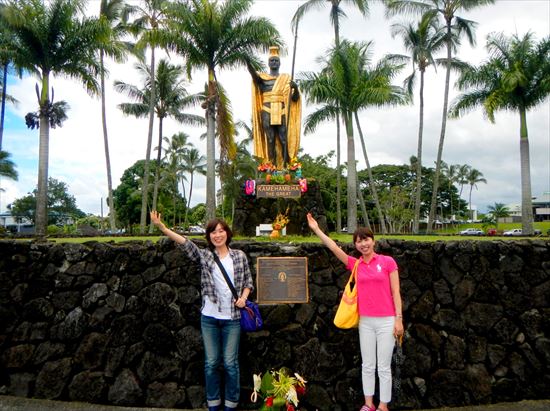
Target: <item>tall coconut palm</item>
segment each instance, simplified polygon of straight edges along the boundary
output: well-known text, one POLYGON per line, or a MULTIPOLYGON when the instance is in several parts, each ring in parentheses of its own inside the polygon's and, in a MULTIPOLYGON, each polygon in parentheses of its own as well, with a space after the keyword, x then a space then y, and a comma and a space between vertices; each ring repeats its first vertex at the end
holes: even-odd
POLYGON ((187 150, 188 150, 194 147, 189 141, 189 135, 183 132, 180 132, 173 135, 171 138, 163 137, 163 141, 166 143, 165 156, 165 160, 170 164, 174 163, 178 165, 176 169, 178 184, 181 184, 183 197, 186 198, 186 194, 185 183, 187 179, 182 169, 183 157, 187 150))
POLYGON ((450 209, 451 217, 454 213, 453 204, 453 193, 452 186, 457 180, 459 165, 455 164, 447 164, 446 162, 442 161, 441 167, 442 173, 447 179, 450 199, 449 198, 450 204, 450 209))
POLYGON ((439 181, 448 113, 448 105, 450 85, 450 75, 453 64, 453 49, 456 49, 461 35, 465 35, 472 46, 475 44, 473 31, 475 26, 475 22, 464 19, 455 14, 460 11, 468 11, 481 6, 494 3, 495 0, 387 0, 387 13, 391 15, 399 13, 415 13, 426 14, 435 18, 443 18, 445 25, 446 63, 446 72, 444 94, 444 100, 442 110, 442 121, 436 161, 436 167, 433 182, 432 196, 428 221, 427 231, 431 233, 437 205, 437 196, 439 188, 439 181))
POLYGON ((145 87, 140 90, 135 86, 119 81, 115 81, 115 90, 125 93, 134 99, 137 103, 123 103, 118 106, 125 114, 139 117, 146 117, 149 113, 149 107, 150 97, 153 89, 157 90, 155 97, 155 113, 159 120, 157 155, 152 207, 156 210, 157 202, 161 160, 161 148, 163 136, 163 126, 165 118, 170 117, 181 123, 195 125, 204 125, 204 119, 200 116, 181 112, 185 109, 198 103, 201 97, 200 95, 190 95, 185 88, 186 83, 180 78, 183 73, 181 66, 169 64, 165 59, 161 59, 153 82, 153 76, 148 65, 142 61, 136 64, 136 69, 142 73, 145 81, 145 87))
MULTIPOLYGON (((129 25, 129 29, 137 38, 135 47, 137 53, 142 52, 148 48, 150 49, 150 73, 153 73, 153 78, 156 70, 155 49, 158 47, 165 47, 169 40, 169 35, 165 28, 168 22, 166 13, 171 3, 167 0, 141 0, 141 5, 137 6, 130 7, 130 15, 137 15, 136 19, 129 25)), ((154 121, 156 97, 156 83, 153 81, 151 85, 148 104, 148 114, 149 118, 145 164, 142 192, 142 200, 140 216, 140 233, 144 233, 146 224, 149 180, 149 173, 154 121)))
POLYGON ((473 188, 477 188, 477 184, 480 183, 487 183, 487 180, 483 177, 483 173, 478 170, 474 168, 471 168, 469 173, 467 177, 467 180, 470 187, 469 194, 469 209, 471 214, 470 216, 473 220, 472 199, 472 194, 473 188))
POLYGON ((188 211, 190 207, 192 195, 193 188, 194 178, 195 173, 206 175, 205 162, 205 157, 195 148, 191 148, 184 153, 182 157, 183 164, 182 165, 182 171, 189 173, 190 178, 189 183, 189 190, 188 203, 186 208, 184 222, 184 226, 187 226, 188 211))
POLYGON ((106 56, 113 58, 117 62, 123 62, 130 47, 128 43, 124 42, 123 38, 127 33, 126 21, 128 9, 124 0, 100 0, 100 8, 99 17, 107 23, 111 28, 111 36, 108 42, 99 51, 101 70, 100 76, 101 112, 106 168, 108 192, 109 220, 111 232, 115 232, 116 228, 116 220, 113 199, 112 177, 106 114, 105 61, 106 56))
MULTIPOLYGON (((292 19, 292 24, 293 30, 297 33, 299 24, 301 20, 309 11, 324 8, 329 2, 331 7, 330 12, 330 20, 334 30, 334 44, 337 49, 340 44, 340 18, 347 16, 341 6, 341 3, 354 6, 362 15, 366 17, 369 11, 368 6, 368 0, 353 0, 349 1, 335 0, 308 0, 297 9, 292 19)), ((336 133, 336 223, 336 231, 341 233, 341 160, 340 137, 340 115, 338 110, 335 115, 335 119, 337 128, 336 133)))
POLYGON ((522 232, 528 235, 533 234, 533 221, 529 145, 526 112, 546 100, 550 94, 550 37, 546 37, 537 43, 534 38, 532 33, 527 33, 522 37, 515 35, 508 37, 502 34, 493 34, 488 36, 486 47, 490 55, 486 62, 477 67, 471 67, 463 72, 457 83, 460 89, 466 92, 456 99, 451 109, 451 115, 458 116, 477 106, 482 106, 487 117, 491 122, 495 122, 495 112, 499 110, 518 111, 520 123, 520 150, 522 205, 522 232))
POLYGON ((185 2, 181 1, 175 5, 173 12, 174 48, 184 56, 188 74, 190 76, 193 69, 207 69, 207 99, 203 106, 206 110, 207 134, 207 162, 206 219, 214 218, 216 209, 215 170, 215 136, 219 138, 221 147, 231 148, 230 158, 234 155, 234 125, 228 121, 228 107, 223 105, 229 100, 220 98, 220 89, 216 75, 217 70, 245 66, 248 60, 255 68, 261 68, 261 62, 252 54, 259 51, 266 52, 271 45, 282 46, 282 41, 274 25, 266 18, 251 17, 245 16, 254 2, 250 0, 228 0, 222 3, 209 0, 192 0, 185 2))
POLYGON ((416 79, 416 72, 420 72, 419 99, 419 119, 416 164, 416 185, 414 206, 413 233, 418 233, 419 229, 421 199, 422 165, 422 153, 424 118, 424 90, 425 74, 426 70, 430 65, 435 67, 435 63, 434 54, 438 52, 444 45, 444 32, 431 17, 430 15, 425 15, 415 27, 413 24, 396 24, 392 25, 392 36, 400 36, 406 49, 411 55, 411 59, 413 66, 413 72, 405 81, 408 92, 412 95, 416 79))
POLYGON ((461 198, 464 186, 468 181, 467 182, 467 177, 470 171, 471 167, 471 166, 467 164, 462 164, 464 165, 458 165, 458 168, 456 178, 456 182, 460 185, 459 198, 461 198))
POLYGON ((14 164, 12 160, 10 160, 10 153, 0 150, 0 177, 5 177, 14 180, 18 180, 18 174, 14 164))
POLYGON ((19 0, 2 9, 0 22, 13 36, 9 45, 15 67, 24 69, 37 76, 41 83, 37 90, 39 110, 38 121, 40 132, 36 217, 36 234, 40 237, 45 236, 47 223, 47 194, 49 147, 49 133, 53 118, 60 106, 55 107, 50 96, 50 75, 66 76, 82 81, 88 93, 97 93, 99 89, 96 79, 101 69, 96 52, 109 36, 109 28, 96 19, 82 17, 84 10, 84 0, 53 0, 49 3, 38 0, 19 0))
POLYGON ((383 234, 387 232, 382 210, 370 164, 367 153, 366 145, 359 119, 358 111, 364 109, 371 107, 378 107, 390 105, 405 104, 409 102, 409 95, 406 94, 403 88, 391 85, 391 81, 395 76, 403 67, 400 63, 401 59, 394 56, 387 56, 380 60, 376 65, 372 66, 368 58, 360 68, 362 74, 359 81, 358 88, 361 90, 356 101, 355 118, 368 175, 371 192, 378 212, 380 223, 380 227, 383 234))
MULTIPOLYGON (((310 102, 326 105, 308 116, 305 123, 305 131, 311 131, 324 120, 333 119, 337 113, 341 114, 346 129, 347 143, 347 165, 348 169, 347 182, 348 206, 347 221, 348 231, 354 231, 357 224, 357 175, 355 155, 355 146, 353 125, 354 115, 360 110, 370 106, 378 106, 408 101, 402 89, 391 85, 390 80, 399 68, 388 60, 384 59, 375 66, 371 67, 369 54, 371 43, 354 43, 347 41, 343 41, 338 48, 334 47, 330 50, 328 59, 321 59, 325 66, 321 73, 302 73, 300 84, 310 102)), ((382 228, 385 231, 382 211, 378 203, 377 207, 382 228)), ((375 199, 374 184, 369 185, 375 199)), ((365 148, 364 153, 367 164, 368 160, 365 148)))
POLYGON ((487 208, 489 213, 493 217, 495 224, 495 228, 498 232, 498 227, 499 219, 501 218, 505 218, 510 216, 510 211, 507 206, 506 206, 502 203, 495 202, 494 205, 489 205, 487 208))

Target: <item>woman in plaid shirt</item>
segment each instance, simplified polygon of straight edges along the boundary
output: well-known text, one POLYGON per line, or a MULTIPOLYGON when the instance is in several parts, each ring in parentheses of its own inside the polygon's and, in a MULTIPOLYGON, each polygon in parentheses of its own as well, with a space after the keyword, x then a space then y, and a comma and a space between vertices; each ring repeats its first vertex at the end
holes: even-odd
POLYGON ((205 375, 208 411, 218 411, 222 403, 220 389, 221 374, 219 370, 223 360, 225 379, 224 411, 236 410, 240 394, 240 376, 238 356, 241 330, 240 325, 240 308, 245 307, 245 303, 253 287, 252 278, 246 255, 243 251, 229 248, 232 235, 232 231, 225 221, 218 219, 211 220, 206 226, 206 238, 209 249, 200 249, 193 242, 169 229, 161 221, 161 215, 154 209, 150 214, 151 220, 163 234, 177 243, 179 248, 191 259, 199 263, 201 267, 201 287, 202 291, 201 328, 205 352, 205 375), (214 258, 213 252, 217 254, 240 297, 236 302, 214 258))

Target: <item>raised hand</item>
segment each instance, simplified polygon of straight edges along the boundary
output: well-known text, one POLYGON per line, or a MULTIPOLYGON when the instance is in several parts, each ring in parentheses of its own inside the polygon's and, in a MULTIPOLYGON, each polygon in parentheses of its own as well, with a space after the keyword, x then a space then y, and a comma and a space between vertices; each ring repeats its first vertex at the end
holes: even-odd
POLYGON ((306 218, 307 216, 308 225, 312 231, 314 231, 319 228, 317 221, 314 218, 311 214, 312 213, 307 213, 306 218))
POLYGON ((162 224, 161 219, 161 215, 158 211, 154 210, 153 209, 150 213, 150 217, 151 221, 154 225, 159 226, 162 224))

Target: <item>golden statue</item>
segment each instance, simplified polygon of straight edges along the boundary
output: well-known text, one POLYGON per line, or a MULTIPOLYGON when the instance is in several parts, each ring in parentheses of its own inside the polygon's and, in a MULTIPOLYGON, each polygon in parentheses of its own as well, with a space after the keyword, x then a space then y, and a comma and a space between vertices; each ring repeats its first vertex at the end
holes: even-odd
POLYGON ((247 66, 253 80, 252 91, 252 107, 254 150, 255 156, 262 158, 264 162, 270 161, 278 168, 284 168, 292 158, 297 157, 300 144, 301 110, 301 102, 300 95, 297 85, 291 78, 289 74, 279 74, 280 60, 278 47, 274 46, 270 48, 268 63, 270 73, 257 73, 249 63, 247 66))

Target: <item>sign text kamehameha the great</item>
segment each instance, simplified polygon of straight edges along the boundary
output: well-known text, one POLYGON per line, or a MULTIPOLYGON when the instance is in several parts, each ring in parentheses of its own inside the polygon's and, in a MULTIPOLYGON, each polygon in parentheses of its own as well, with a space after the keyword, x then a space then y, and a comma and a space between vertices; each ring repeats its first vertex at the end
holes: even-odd
POLYGON ((301 192, 300 185, 296 184, 271 184, 269 185, 258 185, 256 188, 256 194, 258 198, 301 198, 301 192))

